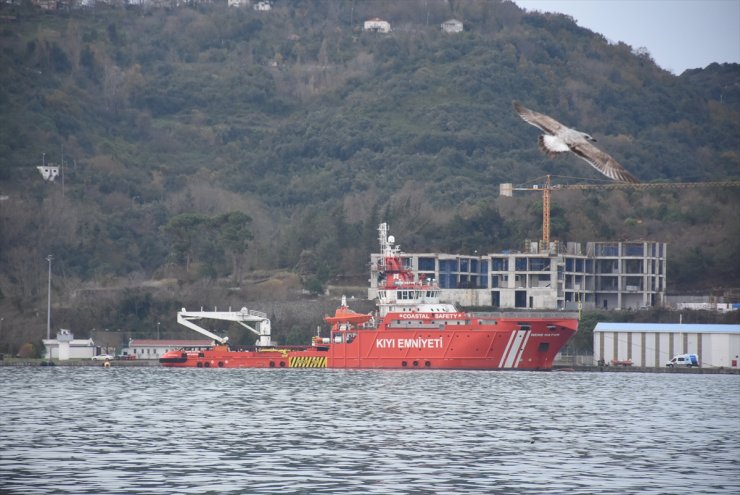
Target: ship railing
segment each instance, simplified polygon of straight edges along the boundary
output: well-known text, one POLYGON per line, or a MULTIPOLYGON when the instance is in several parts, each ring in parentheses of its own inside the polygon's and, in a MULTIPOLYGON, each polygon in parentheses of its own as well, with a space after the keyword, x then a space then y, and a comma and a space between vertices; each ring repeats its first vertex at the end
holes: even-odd
POLYGON ((415 289, 424 290, 439 289, 438 283, 434 282, 424 282, 416 281, 412 282, 404 281, 399 281, 397 280, 387 286, 388 289, 415 289))
POLYGON ((566 311, 538 311, 524 310, 520 311, 508 310, 501 310, 503 311, 470 312, 470 315, 475 318, 482 317, 514 318, 552 319, 578 319, 578 312, 566 311))
POLYGON ((269 352, 298 351, 302 351, 310 349, 311 345, 275 345, 267 346, 245 345, 230 345, 229 348, 233 351, 260 352, 260 353, 269 352))

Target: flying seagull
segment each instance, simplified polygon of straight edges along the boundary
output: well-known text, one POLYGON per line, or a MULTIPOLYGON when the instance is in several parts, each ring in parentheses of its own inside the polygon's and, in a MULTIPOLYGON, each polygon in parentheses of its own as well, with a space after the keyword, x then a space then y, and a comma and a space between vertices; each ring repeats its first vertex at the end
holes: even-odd
POLYGON ((524 121, 538 128, 544 132, 539 138, 539 148, 551 158, 560 153, 571 151, 587 162, 601 173, 612 180, 629 183, 636 183, 640 182, 612 157, 590 143, 597 141, 593 137, 586 133, 567 127, 549 116, 531 110, 514 101, 512 106, 524 121))

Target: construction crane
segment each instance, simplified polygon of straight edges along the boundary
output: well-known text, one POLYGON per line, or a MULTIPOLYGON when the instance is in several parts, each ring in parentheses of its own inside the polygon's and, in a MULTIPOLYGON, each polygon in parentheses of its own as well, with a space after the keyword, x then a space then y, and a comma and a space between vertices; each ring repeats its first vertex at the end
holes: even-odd
MULTIPOLYGON (((553 185, 551 175, 546 175, 542 185, 537 184, 528 186, 515 186, 511 183, 500 183, 500 195, 504 197, 513 197, 513 191, 532 191, 543 192, 543 210, 542 241, 545 246, 549 246, 550 240, 550 218, 551 196, 552 191, 563 190, 598 190, 635 189, 683 189, 701 187, 740 187, 740 180, 732 180, 708 182, 696 182, 692 183, 682 182, 638 183, 630 183, 618 182, 599 184, 557 184, 553 185)), ((543 179, 539 178, 534 181, 543 179)))

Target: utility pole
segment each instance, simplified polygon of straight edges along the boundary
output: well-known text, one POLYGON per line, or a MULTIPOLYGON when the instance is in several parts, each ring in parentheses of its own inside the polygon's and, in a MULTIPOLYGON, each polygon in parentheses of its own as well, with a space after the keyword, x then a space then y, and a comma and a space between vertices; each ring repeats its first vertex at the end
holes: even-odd
POLYGON ((46 259, 48 262, 48 287, 47 310, 47 340, 51 339, 50 338, 50 331, 51 323, 50 325, 51 318, 50 314, 51 308, 51 263, 54 255, 49 254, 46 259))

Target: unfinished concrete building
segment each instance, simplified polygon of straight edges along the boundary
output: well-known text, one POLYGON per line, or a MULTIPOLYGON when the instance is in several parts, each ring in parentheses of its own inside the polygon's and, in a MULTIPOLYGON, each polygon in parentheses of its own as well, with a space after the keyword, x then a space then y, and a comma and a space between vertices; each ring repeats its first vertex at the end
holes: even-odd
MULTIPOLYGON (((413 271, 417 280, 434 280, 442 290, 441 298, 466 306, 485 306, 541 310, 564 309, 637 309, 663 305, 666 291, 666 244, 652 241, 634 242, 596 242, 559 244, 553 241, 546 251, 536 242, 527 242, 523 251, 506 251, 484 255, 461 255, 437 253, 403 253, 404 264, 413 271)), ((377 291, 379 254, 371 254, 371 261, 369 298, 375 298, 377 291)))

